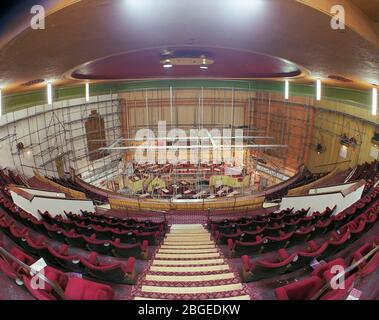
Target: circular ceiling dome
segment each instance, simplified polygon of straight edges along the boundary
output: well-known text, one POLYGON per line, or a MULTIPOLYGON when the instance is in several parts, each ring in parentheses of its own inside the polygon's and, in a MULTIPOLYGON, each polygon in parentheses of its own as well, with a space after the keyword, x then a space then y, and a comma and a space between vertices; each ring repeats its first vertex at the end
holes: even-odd
POLYGON ((98 59, 94 61, 86 63, 76 68, 70 75, 76 79, 101 80, 138 79, 172 77, 188 78, 197 77, 230 78, 270 78, 297 77, 302 74, 301 68, 295 64, 287 60, 271 56, 253 52, 223 48, 160 48, 146 49, 123 53, 98 59), (161 61, 169 58, 178 60, 192 58, 197 59, 200 57, 205 57, 213 61, 208 69, 203 69, 194 64, 183 64, 175 65, 171 68, 163 68, 161 61))

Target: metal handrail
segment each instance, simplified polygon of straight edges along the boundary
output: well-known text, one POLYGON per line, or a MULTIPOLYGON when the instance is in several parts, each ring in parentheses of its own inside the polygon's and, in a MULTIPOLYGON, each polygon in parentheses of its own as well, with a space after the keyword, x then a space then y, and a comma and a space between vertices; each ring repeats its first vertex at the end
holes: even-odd
MULTIPOLYGON (((344 276, 356 268, 365 261, 379 251, 379 245, 375 245, 373 250, 372 250, 359 260, 358 261, 354 263, 342 272, 335 276, 333 279, 337 280, 344 276)), ((318 291, 310 300, 316 300, 322 296, 331 286, 331 282, 327 282, 327 284, 318 291)))
POLYGON ((12 255, 7 251, 4 248, 0 247, 0 256, 2 257, 6 256, 5 257, 12 260, 12 261, 16 263, 24 269, 28 271, 31 275, 36 276, 51 286, 54 290, 59 296, 62 300, 68 300, 65 296, 64 292, 60 286, 55 282, 53 282, 46 277, 45 278, 44 274, 31 268, 31 267, 27 265, 12 255))

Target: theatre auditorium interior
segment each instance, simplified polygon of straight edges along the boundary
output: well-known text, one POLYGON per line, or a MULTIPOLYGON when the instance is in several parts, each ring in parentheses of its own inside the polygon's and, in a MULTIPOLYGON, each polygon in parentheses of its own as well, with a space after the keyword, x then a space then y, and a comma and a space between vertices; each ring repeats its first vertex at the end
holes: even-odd
POLYGON ((371 0, 62 0, 34 1, 10 1, 0 13, 0 300, 379 300, 379 118, 378 114, 379 58, 379 0, 371 0))

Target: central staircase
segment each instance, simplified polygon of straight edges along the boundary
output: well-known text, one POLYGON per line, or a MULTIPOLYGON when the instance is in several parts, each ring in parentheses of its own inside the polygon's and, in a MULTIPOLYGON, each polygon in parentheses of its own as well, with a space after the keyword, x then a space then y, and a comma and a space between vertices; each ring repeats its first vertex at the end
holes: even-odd
POLYGON ((133 290, 132 295, 137 300, 158 299, 181 300, 200 300, 213 299, 250 300, 250 296, 246 287, 242 285, 237 274, 232 269, 212 239, 209 232, 200 224, 185 225, 177 224, 171 226, 170 231, 167 235, 163 243, 152 259, 152 261, 133 290))

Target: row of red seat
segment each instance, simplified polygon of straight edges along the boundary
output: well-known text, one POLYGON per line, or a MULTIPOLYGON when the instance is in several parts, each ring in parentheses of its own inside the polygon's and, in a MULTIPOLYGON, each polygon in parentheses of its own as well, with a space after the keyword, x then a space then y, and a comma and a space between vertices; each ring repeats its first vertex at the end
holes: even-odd
MULTIPOLYGON (((46 266, 41 272, 43 276, 62 289, 67 300, 113 300, 115 295, 113 288, 108 285, 98 283, 69 275, 50 266, 46 266)), ((7 258, 0 256, 0 270, 4 272, 6 275, 15 280, 18 279, 18 284, 21 279, 23 284, 34 297, 39 300, 56 300, 61 298, 56 292, 51 285, 40 278, 38 280, 38 288, 34 285, 37 281, 33 278, 37 276, 32 275, 16 262, 7 258)), ((15 258, 29 266, 36 262, 36 259, 35 259, 16 247, 14 247, 10 250, 10 254, 15 258)), ((1 247, 5 249, 1 243, 1 247)))
POLYGON ((307 300, 316 298, 319 295, 318 299, 325 300, 339 300, 346 299, 353 287, 358 285, 360 279, 366 277, 375 271, 376 271, 379 266, 379 252, 375 253, 368 258, 365 257, 379 245, 379 239, 378 237, 363 245, 354 253, 350 263, 347 263, 345 259, 341 258, 336 259, 328 263, 322 264, 313 271, 310 276, 302 280, 288 284, 284 286, 275 289, 275 294, 278 300, 307 300), (334 273, 332 269, 335 266, 339 266, 345 269, 350 265, 362 260, 364 261, 355 268, 353 267, 351 271, 344 275, 344 286, 338 289, 329 288, 332 281, 338 274, 334 273), (323 287, 327 287, 326 291, 322 292, 323 287))
MULTIPOLYGON (((286 222, 280 223, 276 223, 276 222, 272 225, 268 225, 262 226, 258 225, 255 230, 251 231, 246 231, 237 227, 229 233, 221 233, 219 230, 213 233, 215 241, 220 244, 226 244, 229 239, 242 241, 243 242, 255 241, 256 236, 264 237, 280 236, 280 232, 288 233, 293 232, 299 236, 304 233, 312 232, 316 230, 316 226, 324 227, 325 222, 327 219, 332 221, 331 214, 335 211, 328 208, 322 214, 314 215, 308 217, 302 218, 295 220, 292 219, 286 222)), ((316 233, 318 233, 319 229, 316 233)))
POLYGON ((21 209, 14 206, 10 208, 5 206, 6 211, 25 225, 39 233, 41 233, 55 240, 86 250, 93 251, 106 255, 111 255, 124 258, 133 257, 143 259, 147 259, 148 255, 148 248, 149 240, 154 243, 159 240, 159 233, 147 233, 138 234, 141 238, 136 239, 142 239, 138 242, 127 244, 121 243, 121 239, 109 240, 102 240, 96 239, 96 233, 89 237, 79 234, 74 230, 67 231, 55 226, 51 226, 44 222, 39 221, 35 218, 21 209))
POLYGON ((65 244, 60 245, 57 249, 50 245, 42 235, 34 239, 30 236, 28 228, 18 229, 14 222, 0 216, 0 229, 12 239, 16 243, 28 252, 36 257, 41 257, 50 264, 54 265, 69 271, 82 274, 104 281, 121 283, 134 284, 136 279, 135 266, 135 257, 130 257, 126 264, 120 262, 110 263, 100 263, 96 252, 91 252, 87 258, 77 254, 70 254, 70 247, 65 244))
POLYGON ((275 275, 294 271, 309 264, 313 259, 324 259, 341 250, 354 241, 372 227, 378 219, 378 214, 379 205, 367 209, 367 210, 345 225, 337 232, 335 231, 331 233, 330 238, 319 246, 313 241, 308 242, 308 246, 306 250, 301 250, 289 255, 283 247, 278 252, 278 258, 267 260, 257 260, 251 263, 247 255, 242 256, 242 276, 244 281, 248 282, 257 280, 275 275))

